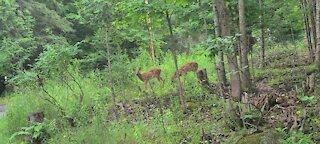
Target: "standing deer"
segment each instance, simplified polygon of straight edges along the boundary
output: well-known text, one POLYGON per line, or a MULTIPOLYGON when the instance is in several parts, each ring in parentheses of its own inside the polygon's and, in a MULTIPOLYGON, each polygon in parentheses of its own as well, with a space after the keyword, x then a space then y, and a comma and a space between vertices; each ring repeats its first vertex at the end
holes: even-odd
POLYGON ((188 72, 193 71, 196 75, 196 73, 198 69, 198 63, 194 62, 190 62, 188 63, 183 65, 173 74, 171 78, 172 78, 172 81, 176 79, 176 78, 182 76, 180 75, 184 75, 184 77, 183 84, 185 81, 186 77, 188 73, 188 72))
POLYGON ((144 86, 146 91, 148 81, 153 78, 157 78, 159 82, 162 81, 162 84, 164 82, 161 76, 160 77, 161 71, 162 70, 158 68, 154 68, 146 72, 142 73, 140 72, 141 68, 137 69, 138 70, 133 69, 134 73, 138 76, 140 80, 144 82, 144 86))

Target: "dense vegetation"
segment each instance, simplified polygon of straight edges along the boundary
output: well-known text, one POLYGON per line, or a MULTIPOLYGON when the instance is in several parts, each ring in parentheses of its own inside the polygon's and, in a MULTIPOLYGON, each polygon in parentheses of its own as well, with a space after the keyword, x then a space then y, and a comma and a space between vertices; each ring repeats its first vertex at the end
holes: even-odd
POLYGON ((121 0, 91 0, 1 0, 0 5, 0 106, 5 104, 5 115, 0 118, 0 143, 50 143, 54 144, 85 143, 133 143, 224 143, 228 144, 237 143, 288 143, 311 144, 320 142, 320 21, 320 2, 309 0, 288 0, 284 1, 274 0, 199 0, 195 1, 183 0, 121 0), (135 72, 139 67, 143 73, 155 68, 161 69, 162 82, 153 77, 145 88, 143 83, 135 72), (190 62, 197 62, 199 71, 187 73, 185 81, 183 74, 179 78, 179 67, 190 62), (43 112, 44 117, 34 120, 32 116, 43 112), (171 79, 176 72, 177 79, 171 79))

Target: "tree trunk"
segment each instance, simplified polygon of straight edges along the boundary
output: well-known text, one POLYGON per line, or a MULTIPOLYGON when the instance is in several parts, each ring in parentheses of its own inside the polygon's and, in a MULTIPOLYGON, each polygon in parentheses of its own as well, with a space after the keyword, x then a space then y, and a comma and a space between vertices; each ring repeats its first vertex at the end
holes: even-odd
POLYGON ((314 54, 312 49, 313 45, 312 47, 311 33, 310 29, 311 29, 309 25, 310 21, 309 23, 309 14, 308 16, 309 12, 307 6, 306 0, 300 0, 302 12, 303 12, 304 22, 304 28, 306 36, 306 43, 308 48, 309 54, 310 59, 311 57, 311 61, 313 61, 314 54))
POLYGON ((241 82, 241 86, 243 90, 250 90, 251 88, 251 78, 249 69, 248 54, 247 34, 246 29, 245 15, 245 11, 244 0, 240 0, 238 1, 239 7, 239 27, 241 35, 240 38, 240 47, 241 51, 240 55, 241 75, 240 74, 241 82))
POLYGON ((0 97, 1 95, 5 90, 6 88, 6 76, 0 75, 0 97))
MULTIPOLYGON (((230 73, 231 83, 231 95, 233 98, 234 99, 239 101, 241 99, 240 97, 241 92, 240 81, 238 65, 237 63, 236 50, 233 50, 233 52, 231 52, 227 55, 228 59, 228 64, 230 73)), ((216 7, 215 7, 218 14, 219 22, 219 27, 221 31, 221 37, 230 36, 231 33, 229 24, 230 24, 229 16, 228 11, 224 3, 224 0, 215 0, 216 7)))
MULTIPOLYGON (((166 11, 166 18, 167 20, 170 33, 170 35, 172 42, 171 50, 175 66, 176 71, 178 71, 178 65, 176 53, 177 41, 177 40, 178 39, 174 38, 172 26, 171 21, 171 19, 168 11, 166 11)), ((181 83, 179 75, 178 78, 178 89, 179 97, 182 108, 182 110, 185 110, 186 106, 185 108, 185 99, 183 93, 182 85, 181 83)))
POLYGON ((209 83, 209 81, 207 73, 206 68, 199 70, 196 72, 197 77, 199 81, 202 86, 203 87, 207 89, 210 93, 213 92, 213 91, 209 83))
MULTIPOLYGON (((224 97, 225 97, 226 92, 225 91, 226 85, 227 79, 226 81, 226 76, 224 60, 224 55, 221 47, 220 49, 219 47, 218 52, 218 65, 216 66, 216 70, 219 82, 220 95, 224 97)), ((219 14, 216 7, 217 7, 214 1, 215 0, 212 0, 213 6, 213 13, 214 19, 215 33, 216 37, 221 37, 221 30, 219 26, 219 14)))
POLYGON ((112 67, 110 55, 109 41, 108 36, 108 25, 106 25, 106 31, 105 38, 106 44, 107 58, 108 64, 109 80, 109 85, 111 86, 112 102, 112 107, 113 115, 114 119, 118 119, 118 115, 116 107, 116 102, 115 97, 116 97, 115 93, 113 80, 112 73, 112 67))
POLYGON ((308 8, 307 8, 309 12, 311 23, 310 21, 311 26, 310 26, 312 30, 313 40, 313 44, 311 48, 312 57, 311 58, 313 62, 315 58, 315 54, 314 53, 316 52, 317 42, 317 37, 316 28, 317 30, 316 21, 316 1, 318 0, 310 0, 308 1, 309 5, 308 3, 308 8))
POLYGON ((315 61, 317 65, 318 63, 318 67, 320 71, 320 2, 317 0, 316 3, 316 30, 317 42, 316 40, 317 44, 316 50, 315 61))
POLYGON ((259 54, 260 60, 260 67, 263 67, 261 68, 265 67, 266 64, 265 59, 265 37, 264 22, 264 13, 263 0, 259 0, 260 14, 259 22, 260 24, 260 38, 261 42, 259 54))
MULTIPOLYGON (((203 19, 204 24, 205 36, 206 40, 208 37, 208 27, 206 19, 207 18, 203 16, 205 15, 201 12, 200 14, 200 18, 203 19)), ((201 0, 197 0, 200 10, 201 8, 202 4, 201 6, 201 0)))
MULTIPOLYGON (((153 62, 155 63, 155 54, 154 50, 153 35, 152 31, 151 18, 149 16, 149 12, 147 12, 146 16, 146 20, 148 32, 149 40, 148 44, 149 48, 150 56, 153 62)), ((145 4, 148 5, 148 0, 144 0, 145 4)))

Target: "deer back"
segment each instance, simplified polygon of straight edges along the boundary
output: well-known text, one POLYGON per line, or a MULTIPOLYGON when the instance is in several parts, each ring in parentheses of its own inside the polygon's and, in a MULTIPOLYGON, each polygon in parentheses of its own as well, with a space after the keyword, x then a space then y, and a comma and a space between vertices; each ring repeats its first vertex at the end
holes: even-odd
POLYGON ((146 81, 147 81, 151 79, 152 78, 156 77, 160 77, 161 71, 162 70, 158 68, 154 68, 146 72, 140 73, 140 69, 136 70, 135 69, 135 74, 141 79, 139 80, 146 81))
POLYGON ((198 63, 194 62, 190 62, 188 63, 183 65, 177 70, 179 71, 177 71, 172 75, 172 79, 174 79, 178 77, 179 76, 181 76, 181 74, 186 74, 191 71, 196 72, 198 69, 198 63))

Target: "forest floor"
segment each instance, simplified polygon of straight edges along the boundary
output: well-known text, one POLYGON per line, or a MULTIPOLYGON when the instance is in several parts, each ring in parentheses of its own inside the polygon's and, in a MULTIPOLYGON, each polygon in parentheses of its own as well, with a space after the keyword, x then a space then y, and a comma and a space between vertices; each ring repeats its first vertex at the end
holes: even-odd
MULTIPOLYGON (((249 132, 246 134, 254 133, 258 131, 268 131, 269 129, 282 128, 289 131, 301 129, 307 133, 312 133, 320 130, 320 126, 318 122, 320 110, 320 99, 316 96, 320 94, 319 82, 319 73, 315 72, 316 66, 311 63, 309 57, 306 53, 300 53, 292 47, 282 51, 272 50, 267 54, 268 59, 265 68, 258 68, 257 60, 252 60, 252 65, 254 68, 252 72, 255 90, 241 94, 246 100, 250 110, 246 112, 240 112, 244 106, 240 106, 236 109, 238 117, 241 117, 244 124, 248 129, 253 128, 253 132, 249 132), (315 86, 311 91, 307 84, 309 80, 310 73, 315 73, 315 86)), ((152 119, 157 109, 172 109, 172 95, 161 96, 161 100, 146 93, 146 98, 135 101, 119 101, 118 106, 119 113, 126 117, 130 122, 137 122, 137 115, 144 115, 146 121, 152 119)), ((226 114, 225 110, 217 110, 217 106, 213 105, 210 97, 215 95, 208 95, 206 96, 198 96, 195 98, 187 99, 187 110, 184 117, 185 121, 199 123, 200 125, 208 121, 219 123, 222 119, 224 114, 226 114)), ((226 139, 232 134, 223 132, 207 133, 203 131, 201 137, 210 134, 212 139, 214 136, 217 140, 226 139)), ((314 136, 314 141, 319 142, 320 137, 314 136)), ((185 138, 180 141, 188 141, 188 138, 185 138)))

